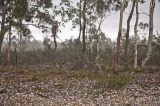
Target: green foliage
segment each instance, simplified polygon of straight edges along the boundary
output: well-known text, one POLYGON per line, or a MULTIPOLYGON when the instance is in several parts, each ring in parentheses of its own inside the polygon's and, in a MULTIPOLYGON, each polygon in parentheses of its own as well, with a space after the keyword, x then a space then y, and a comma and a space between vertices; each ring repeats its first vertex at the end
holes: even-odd
POLYGON ((15 3, 15 7, 13 11, 13 16, 14 14, 15 18, 20 18, 24 17, 26 13, 28 10, 28 1, 26 0, 16 0, 15 3))
POLYGON ((146 71, 146 68, 141 66, 138 66, 135 70, 134 68, 134 72, 139 73, 146 71))
POLYGON ((126 66, 122 68, 121 67, 122 72, 124 72, 133 73, 131 72, 140 73, 146 71, 146 68, 141 66, 139 66, 135 69, 133 65, 128 65, 126 66))
POLYGON ((124 72, 134 72, 135 70, 133 66, 134 65, 127 65, 123 67, 121 67, 121 70, 124 72))
POLYGON ((117 75, 113 74, 113 73, 108 71, 96 72, 84 70, 79 70, 75 72, 74 72, 69 76, 72 77, 79 79, 82 79, 87 78, 91 80, 93 80, 97 82, 95 86, 96 87, 100 88, 101 87, 103 86, 104 88, 104 86, 109 89, 119 89, 124 86, 131 81, 131 77, 129 76, 129 72, 122 72, 117 75))
POLYGON ((98 0, 97 4, 97 8, 96 9, 98 13, 102 13, 104 10, 104 8, 105 4, 103 0, 98 0))
POLYGON ((139 28, 144 30, 149 27, 148 23, 140 22, 138 26, 139 26, 139 28))
MULTIPOLYGON (((157 31, 157 35, 159 35, 155 38, 156 42, 160 44, 160 35, 157 31)), ((160 45, 156 45, 156 50, 160 52, 160 45)))
POLYGON ((151 66, 158 66, 159 68, 160 64, 160 59, 159 61, 160 55, 160 35, 158 31, 157 31, 155 35, 153 37, 152 47, 153 51, 149 62, 147 63, 151 66))
POLYGON ((26 22, 30 22, 34 16, 34 14, 37 10, 37 8, 33 7, 29 9, 28 9, 27 13, 25 15, 25 20, 26 22))
MULTIPOLYGON (((53 6, 52 1, 53 0, 37 0, 33 2, 36 2, 39 7, 49 8, 53 6)), ((33 1, 34 0, 32 0, 32 1, 33 1)))
POLYGON ((48 8, 53 6, 52 1, 53 0, 44 0, 44 8, 48 8))

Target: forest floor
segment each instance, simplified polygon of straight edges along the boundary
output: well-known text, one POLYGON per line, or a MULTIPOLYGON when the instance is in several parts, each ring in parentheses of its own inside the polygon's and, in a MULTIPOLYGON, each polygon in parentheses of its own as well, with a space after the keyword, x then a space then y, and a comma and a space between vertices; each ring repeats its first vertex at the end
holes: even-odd
MULTIPOLYGON (((160 106, 160 72, 154 72, 152 73, 147 71, 138 73, 132 72, 129 74, 124 74, 128 76, 123 79, 122 81, 122 77, 114 77, 113 78, 111 74, 107 74, 103 72, 99 73, 86 71, 82 70, 76 71, 58 70, 54 69, 49 66, 41 66, 13 67, 0 67, 0 106, 126 106, 124 105, 131 106, 160 106), (125 80, 129 80, 126 83, 125 80), (118 84, 118 86, 114 84, 118 84)), ((123 72, 123 74, 127 72, 123 72)))

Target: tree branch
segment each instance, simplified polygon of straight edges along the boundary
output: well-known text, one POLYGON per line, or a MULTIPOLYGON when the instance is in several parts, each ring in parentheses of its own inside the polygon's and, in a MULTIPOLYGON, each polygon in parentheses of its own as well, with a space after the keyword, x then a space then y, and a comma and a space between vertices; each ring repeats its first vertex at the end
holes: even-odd
MULTIPOLYGON (((147 16, 151 16, 145 12, 139 12, 139 14, 143 14, 147 16)), ((124 12, 125 14, 129 14, 130 13, 124 12)), ((135 13, 134 15, 136 15, 135 13)))
POLYGON ((144 12, 142 12, 138 14, 143 14, 149 16, 150 16, 150 15, 144 12))

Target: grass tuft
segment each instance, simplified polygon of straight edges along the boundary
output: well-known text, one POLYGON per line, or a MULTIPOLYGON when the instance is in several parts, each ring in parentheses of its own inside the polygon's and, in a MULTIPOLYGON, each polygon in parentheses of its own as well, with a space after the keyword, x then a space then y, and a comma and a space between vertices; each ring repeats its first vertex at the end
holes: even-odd
POLYGON ((95 78, 99 87, 105 86, 110 89, 119 89, 126 85, 131 79, 129 76, 130 75, 126 72, 123 72, 118 75, 111 74, 111 73, 105 76, 96 76, 95 78))

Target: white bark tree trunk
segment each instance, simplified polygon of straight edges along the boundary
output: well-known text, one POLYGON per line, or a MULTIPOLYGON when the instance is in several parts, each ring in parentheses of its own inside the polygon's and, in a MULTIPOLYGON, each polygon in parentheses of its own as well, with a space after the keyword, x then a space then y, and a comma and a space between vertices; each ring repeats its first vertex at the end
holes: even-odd
POLYGON ((12 63, 11 62, 11 21, 9 24, 9 29, 8 42, 8 55, 7 53, 8 64, 12 63))
POLYGON ((137 28, 139 19, 138 4, 138 1, 136 4, 136 20, 134 28, 135 39, 134 50, 134 68, 137 68, 137 58, 138 54, 137 47, 137 40, 138 36, 137 32, 138 32, 137 28))
POLYGON ((151 57, 152 52, 152 48, 153 34, 153 17, 154 13, 155 5, 156 0, 151 0, 150 3, 150 7, 149 20, 149 33, 148 44, 148 48, 147 52, 146 57, 142 62, 142 66, 145 66, 147 62, 148 62, 151 57))

